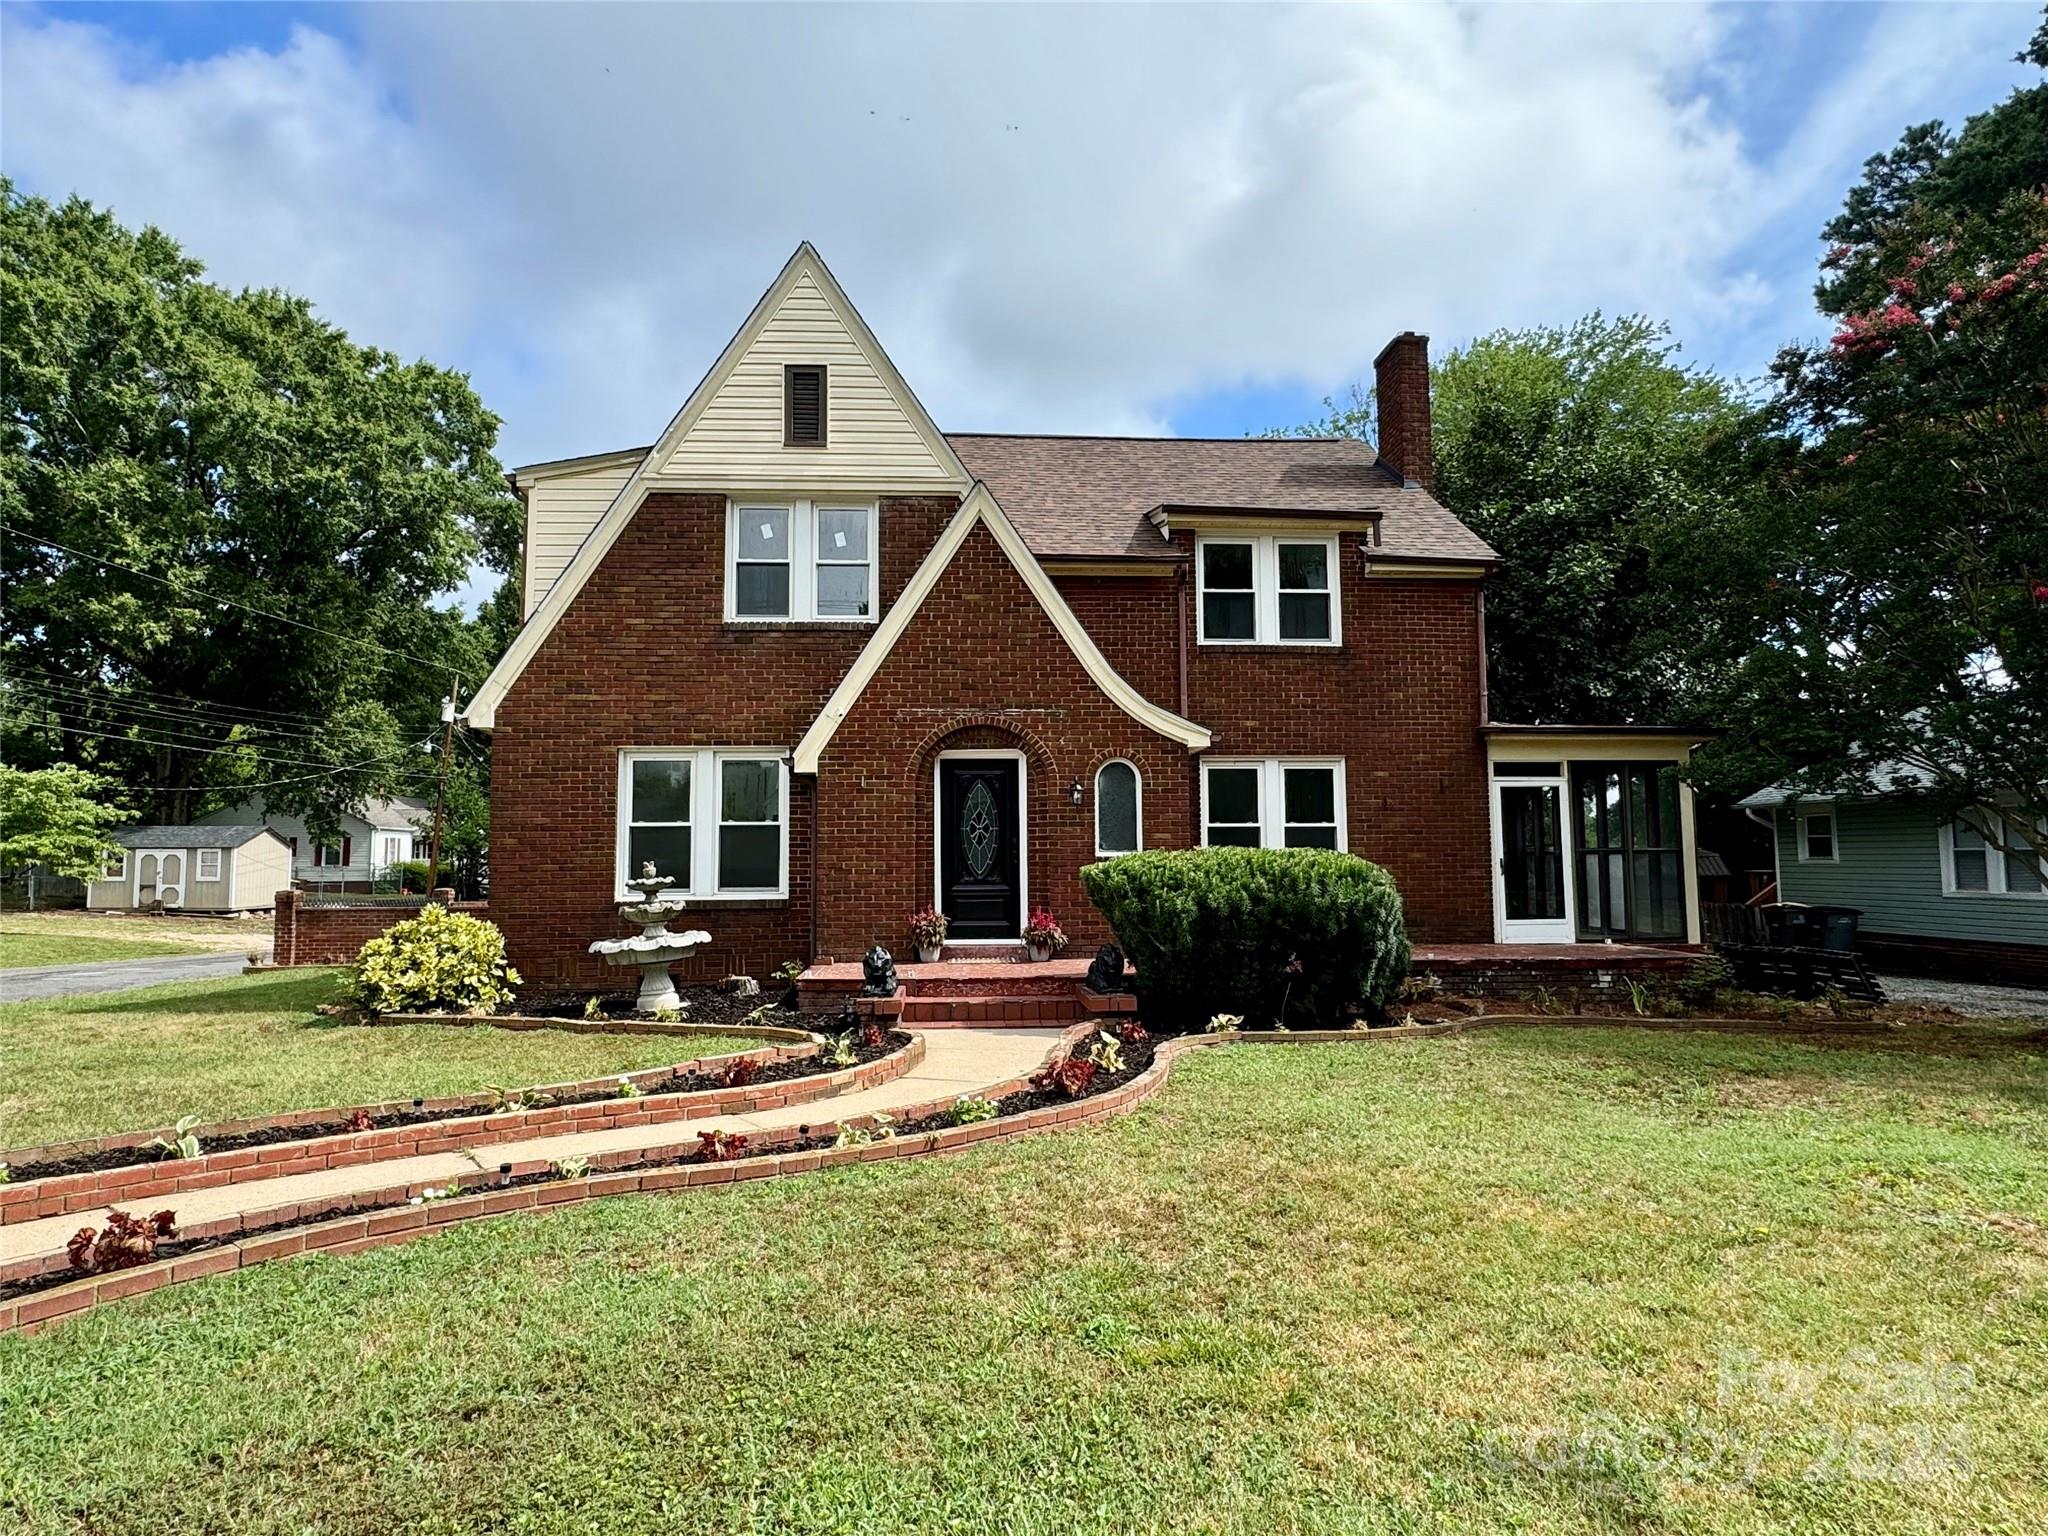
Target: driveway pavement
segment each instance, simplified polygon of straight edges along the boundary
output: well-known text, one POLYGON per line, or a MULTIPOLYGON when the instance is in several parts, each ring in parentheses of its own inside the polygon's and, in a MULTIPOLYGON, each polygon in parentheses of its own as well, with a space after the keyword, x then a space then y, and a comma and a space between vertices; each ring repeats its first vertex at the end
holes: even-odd
POLYGON ((1882 975, 1878 978, 1892 1002, 1950 1006, 1965 1014, 1980 1017, 2048 1017, 2048 990, 1916 977, 1882 975))
POLYGON ((229 952, 148 957, 64 965, 0 970, 0 1001, 7 1002, 144 987, 169 982, 239 975, 247 962, 244 950, 229 952))

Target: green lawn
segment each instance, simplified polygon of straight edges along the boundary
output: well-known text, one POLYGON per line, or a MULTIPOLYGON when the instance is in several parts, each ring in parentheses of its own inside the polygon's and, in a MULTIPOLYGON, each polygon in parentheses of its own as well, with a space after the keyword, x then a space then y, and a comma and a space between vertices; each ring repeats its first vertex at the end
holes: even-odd
POLYGON ((213 1120, 291 1109, 448 1094, 578 1079, 656 1066, 754 1043, 717 1035, 684 1042, 645 1035, 606 1035, 433 1026, 361 1026, 318 1015, 315 1007, 335 997, 337 971, 298 970, 0 1005, 0 1149, 164 1124, 189 1111, 213 1120))
POLYGON ((0 917, 0 970, 153 956, 204 952, 210 946, 153 936, 145 937, 115 936, 104 932, 105 924, 87 920, 69 921, 25 914, 0 917))
POLYGON ((292 1261, 127 1302, 35 1337, 0 1340, 0 1507, 28 1531, 615 1532, 1659 1532, 2034 1532, 2048 1499, 2048 1046, 2019 1028, 1840 1043, 1534 1027, 1407 1044, 1232 1047, 1196 1054, 1152 1103, 1121 1121, 955 1157, 501 1219, 363 1256, 292 1261))

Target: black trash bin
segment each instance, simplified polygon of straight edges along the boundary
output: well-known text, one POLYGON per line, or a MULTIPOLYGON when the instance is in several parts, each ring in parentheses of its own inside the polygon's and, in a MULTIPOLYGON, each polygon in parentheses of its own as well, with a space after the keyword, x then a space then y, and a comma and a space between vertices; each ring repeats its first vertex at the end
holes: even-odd
POLYGON ((1813 906, 1806 909, 1816 932, 1813 941, 1823 950, 1846 953, 1854 951, 1861 910, 1842 906, 1813 906))
POLYGON ((1815 915, 1820 909, 1792 903, 1776 903, 1765 905, 1762 909, 1770 944, 1779 947, 1820 948, 1820 934, 1815 915))

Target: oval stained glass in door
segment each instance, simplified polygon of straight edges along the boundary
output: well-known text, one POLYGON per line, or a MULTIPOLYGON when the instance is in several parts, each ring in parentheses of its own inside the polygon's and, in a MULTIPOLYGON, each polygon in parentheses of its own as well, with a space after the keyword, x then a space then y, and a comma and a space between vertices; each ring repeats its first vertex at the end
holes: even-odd
POLYGON ((1000 841, 999 809, 987 779, 979 779, 972 784, 963 800, 961 812, 961 835, 964 857, 969 874, 978 879, 985 879, 993 868, 1000 841))

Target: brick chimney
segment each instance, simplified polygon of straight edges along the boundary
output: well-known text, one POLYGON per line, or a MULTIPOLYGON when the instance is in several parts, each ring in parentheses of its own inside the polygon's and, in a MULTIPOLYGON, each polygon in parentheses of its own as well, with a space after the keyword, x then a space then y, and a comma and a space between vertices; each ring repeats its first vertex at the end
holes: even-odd
POLYGON ((1381 461, 1427 491, 1434 491, 1434 473, 1427 336, 1405 331, 1392 339, 1375 359, 1378 450, 1381 461))

